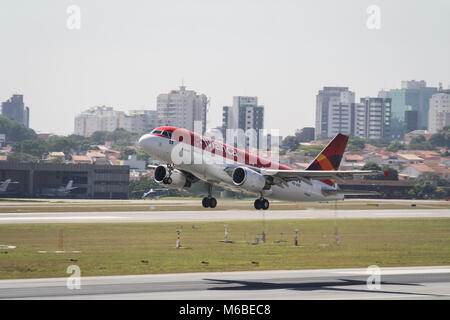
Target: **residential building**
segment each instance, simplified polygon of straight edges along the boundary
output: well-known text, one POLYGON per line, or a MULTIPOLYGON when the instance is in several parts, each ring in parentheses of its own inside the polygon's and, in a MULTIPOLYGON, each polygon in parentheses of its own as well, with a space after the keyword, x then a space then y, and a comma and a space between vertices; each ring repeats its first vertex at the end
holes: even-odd
MULTIPOLYGON (((252 129, 255 130, 257 137, 257 144, 259 147, 260 130, 264 129, 264 106, 258 105, 258 98, 255 96, 233 96, 233 106, 224 106, 223 109, 222 127, 224 136, 226 142, 227 129, 241 129, 245 132, 252 129)), ((249 137, 246 137, 246 146, 249 146, 249 137)))
POLYGON ((125 116, 124 129, 131 132, 137 132, 142 133, 149 132, 155 128, 159 126, 159 121, 158 116, 156 110, 132 110, 127 113, 129 114, 125 116))
POLYGON ((353 110, 354 114, 353 118, 355 123, 353 125, 354 129, 350 133, 354 136, 356 136, 367 139, 385 139, 389 138, 391 113, 391 98, 367 97, 360 99, 360 103, 355 105, 353 110))
POLYGON ((83 112, 75 117, 75 128, 74 132, 75 134, 87 137, 91 136, 94 132, 99 131, 112 131, 123 126, 123 118, 125 117, 125 113, 116 111, 111 107, 103 106, 96 106, 98 107, 93 107, 83 112))
POLYGON ((430 104, 428 122, 428 131, 433 134, 436 133, 444 127, 450 125, 450 93, 440 92, 439 93, 433 94, 430 100, 430 104))
POLYGON ((405 176, 416 178, 421 174, 424 173, 435 173, 435 170, 428 166, 424 164, 411 164, 401 171, 399 173, 405 176))
POLYGON ((102 106, 98 106, 89 109, 76 116, 75 121, 75 128, 74 133, 80 135, 88 137, 97 131, 107 131, 111 132, 120 128, 132 132, 146 133, 159 125, 159 121, 155 110, 135 110, 129 111, 129 115, 122 111, 115 111, 112 107, 102 106))
POLYGON ((331 138, 335 136, 339 133, 348 135, 352 135, 353 120, 354 112, 353 106, 355 101, 355 94, 350 91, 342 91, 339 96, 332 96, 329 98, 328 115, 327 126, 328 124, 327 133, 327 137, 331 138))
MULTIPOLYGON (((349 93, 348 87, 324 87, 316 96, 316 107, 315 130, 315 139, 323 139, 327 138, 331 136, 328 131, 329 127, 328 123, 329 119, 330 99, 333 104, 339 104, 339 99, 331 99, 334 98, 340 98, 342 93, 349 93)), ((344 95, 343 97, 348 97, 348 95, 344 95)))
POLYGON ((25 106, 23 100, 23 95, 14 94, 10 99, 2 103, 1 114, 9 119, 14 120, 20 123, 29 129, 29 114, 30 112, 29 107, 25 106))
POLYGON ((160 94, 157 98, 157 114, 160 121, 160 125, 168 125, 183 128, 191 131, 195 131, 194 122, 200 121, 202 134, 206 131, 206 121, 208 100, 205 94, 198 94, 192 90, 186 90, 186 86, 180 86, 180 90, 173 90, 166 94, 160 94))

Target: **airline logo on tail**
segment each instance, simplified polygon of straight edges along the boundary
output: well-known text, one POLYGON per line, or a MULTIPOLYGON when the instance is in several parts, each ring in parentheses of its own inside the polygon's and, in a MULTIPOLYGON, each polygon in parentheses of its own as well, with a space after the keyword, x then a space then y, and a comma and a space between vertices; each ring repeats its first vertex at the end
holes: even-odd
MULTIPOLYGON (((345 135, 339 133, 321 152, 314 160, 305 170, 313 170, 317 171, 326 170, 330 170, 337 171, 339 168, 349 137, 345 135)), ((334 184, 334 180, 323 180, 321 181, 331 186, 335 185, 334 184)))

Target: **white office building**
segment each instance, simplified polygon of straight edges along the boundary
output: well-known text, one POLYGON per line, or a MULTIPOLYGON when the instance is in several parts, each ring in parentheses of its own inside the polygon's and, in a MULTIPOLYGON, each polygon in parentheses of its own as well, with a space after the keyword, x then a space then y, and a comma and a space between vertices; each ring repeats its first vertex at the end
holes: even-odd
POLYGON ((428 131, 433 134, 436 133, 443 128, 450 125, 450 93, 446 93, 440 92, 442 93, 437 93, 432 95, 429 105, 428 126, 428 131))
POLYGON ((355 101, 355 96, 354 92, 348 91, 341 91, 338 96, 330 96, 329 100, 327 128, 327 134, 329 138, 336 136, 339 133, 349 135, 352 133, 352 106, 355 101))
POLYGON ((205 94, 198 94, 192 90, 186 90, 186 86, 180 86, 180 90, 173 90, 166 94, 160 94, 157 98, 157 113, 161 125, 173 126, 187 129, 188 130, 194 131, 194 121, 200 121, 201 123, 202 134, 206 131, 206 117, 208 100, 205 94))
POLYGON ((107 131, 111 132, 120 128, 132 132, 144 133, 149 131, 158 126, 157 112, 154 110, 136 110, 130 111, 128 115, 122 111, 115 111, 112 107, 102 106, 96 106, 98 107, 93 107, 81 113, 75 117, 74 134, 81 135, 87 137, 91 136, 95 131, 107 131))

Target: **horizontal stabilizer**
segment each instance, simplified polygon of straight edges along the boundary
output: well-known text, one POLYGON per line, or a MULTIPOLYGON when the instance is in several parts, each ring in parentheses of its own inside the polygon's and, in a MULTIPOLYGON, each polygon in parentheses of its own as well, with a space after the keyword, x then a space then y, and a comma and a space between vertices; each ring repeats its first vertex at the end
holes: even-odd
POLYGON ((360 196, 367 195, 380 195, 380 193, 375 191, 371 191, 353 190, 340 190, 326 189, 322 189, 322 193, 327 196, 332 195, 348 195, 357 196, 362 195, 360 196))

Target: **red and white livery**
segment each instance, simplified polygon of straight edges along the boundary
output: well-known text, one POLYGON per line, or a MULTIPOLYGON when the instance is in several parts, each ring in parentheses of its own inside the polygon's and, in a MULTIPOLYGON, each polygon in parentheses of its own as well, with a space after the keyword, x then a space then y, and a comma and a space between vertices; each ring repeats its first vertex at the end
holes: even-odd
POLYGON ((204 181, 208 187, 208 194, 202 201, 203 206, 213 208, 217 206, 217 201, 212 195, 212 186, 218 186, 231 191, 255 194, 259 196, 254 203, 254 208, 265 210, 269 208, 269 199, 288 201, 319 201, 342 200, 345 194, 368 194, 366 193, 339 190, 337 182, 359 176, 379 174, 381 172, 362 170, 340 171, 339 166, 349 137, 339 133, 311 163, 305 170, 294 170, 289 167, 249 153, 218 141, 181 128, 165 126, 154 129, 151 133, 143 135, 138 142, 141 148, 153 158, 161 162, 161 165, 154 167, 155 171, 154 177, 155 181, 172 188, 187 188, 197 181, 204 181))

